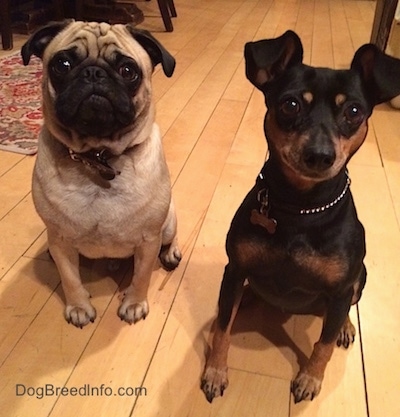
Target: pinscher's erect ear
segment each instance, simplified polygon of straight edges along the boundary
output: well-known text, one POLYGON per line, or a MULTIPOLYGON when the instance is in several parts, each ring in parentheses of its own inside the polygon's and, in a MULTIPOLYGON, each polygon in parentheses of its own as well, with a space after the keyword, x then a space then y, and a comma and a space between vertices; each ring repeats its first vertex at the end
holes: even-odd
POLYGON ((146 51, 149 55, 152 61, 154 68, 157 64, 161 63, 164 72, 167 77, 171 77, 174 71, 175 67, 175 60, 173 56, 164 48, 158 40, 151 35, 149 31, 138 29, 133 26, 128 24, 126 27, 133 37, 146 51))
POLYGON ((21 53, 23 60, 24 65, 28 65, 30 60, 31 56, 34 55, 42 59, 45 50, 53 38, 73 21, 71 18, 66 20, 57 22, 51 22, 45 26, 37 30, 28 40, 23 46, 21 50, 21 53))
POLYGON ((359 48, 355 54, 350 68, 359 73, 363 81, 366 91, 373 106, 380 103, 387 101, 399 95, 400 95, 400 60, 392 57, 382 52, 374 44, 366 44, 359 48))
POLYGON ((303 49, 301 41, 296 33, 289 30, 279 37, 272 39, 267 39, 254 42, 250 42, 245 45, 245 49, 246 75, 250 82, 260 89, 265 84, 276 78, 283 72, 291 66, 301 63, 303 58, 303 49))

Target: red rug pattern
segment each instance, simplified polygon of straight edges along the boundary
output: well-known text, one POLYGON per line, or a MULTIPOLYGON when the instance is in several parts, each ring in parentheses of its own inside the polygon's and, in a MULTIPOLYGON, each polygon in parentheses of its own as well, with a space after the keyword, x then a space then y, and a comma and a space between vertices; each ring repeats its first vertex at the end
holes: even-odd
POLYGON ((32 57, 30 64, 27 67, 23 66, 21 55, 18 51, 17 53, 0 59, 0 149, 25 154, 35 154, 37 150, 38 136, 42 123, 41 100, 41 86, 42 64, 39 58, 32 57))

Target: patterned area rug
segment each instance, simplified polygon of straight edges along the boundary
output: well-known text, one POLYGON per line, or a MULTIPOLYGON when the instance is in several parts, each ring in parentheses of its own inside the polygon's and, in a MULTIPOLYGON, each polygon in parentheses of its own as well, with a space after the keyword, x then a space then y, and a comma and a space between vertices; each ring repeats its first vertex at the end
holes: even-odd
POLYGON ((41 100, 40 98, 42 66, 41 61, 33 56, 30 63, 27 67, 23 66, 20 51, 14 54, 0 59, 0 149, 25 154, 35 154, 37 151, 37 144, 38 136, 42 123, 41 100))

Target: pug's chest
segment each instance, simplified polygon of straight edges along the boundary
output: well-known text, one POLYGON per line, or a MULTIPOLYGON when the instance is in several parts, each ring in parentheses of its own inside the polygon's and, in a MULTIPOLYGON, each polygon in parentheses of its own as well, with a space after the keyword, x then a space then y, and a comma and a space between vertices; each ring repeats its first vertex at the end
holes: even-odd
POLYGON ((164 196, 161 200, 151 193, 151 187, 143 183, 127 183, 123 181, 114 180, 115 182, 108 188, 101 187, 94 184, 76 185, 54 188, 50 193, 42 183, 34 189, 34 199, 37 210, 47 226, 57 231, 57 235, 77 249, 84 255, 91 258, 110 257, 120 258, 132 255, 135 247, 141 245, 144 240, 151 238, 159 233, 168 209, 168 191, 161 192, 164 196))
POLYGON ((86 196, 82 199, 80 195, 70 195, 68 201, 65 207, 57 207, 60 218, 65 220, 66 225, 70 224, 74 231, 70 233, 77 238, 97 240, 103 236, 120 236, 124 234, 135 234, 140 229, 138 220, 142 206, 132 196, 122 195, 118 195, 102 196, 98 195, 86 196))

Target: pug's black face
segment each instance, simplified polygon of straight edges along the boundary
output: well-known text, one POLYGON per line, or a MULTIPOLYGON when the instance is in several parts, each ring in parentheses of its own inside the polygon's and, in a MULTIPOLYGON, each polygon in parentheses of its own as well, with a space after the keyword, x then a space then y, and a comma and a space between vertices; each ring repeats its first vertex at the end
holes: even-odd
POLYGON ((21 51, 24 64, 28 64, 33 54, 42 59, 44 67, 42 85, 44 130, 72 151, 80 153, 95 149, 106 149, 114 155, 118 155, 147 139, 152 133, 154 121, 154 105, 152 95, 152 77, 155 66, 161 64, 166 77, 172 76, 175 66, 175 58, 148 32, 134 28, 129 25, 74 21, 52 22, 34 33, 23 46, 21 51))
POLYGON ((80 57, 76 49, 59 51, 51 59, 48 66, 48 71, 51 83, 55 91, 55 110, 58 121, 69 129, 74 130, 80 137, 111 137, 117 132, 133 123, 135 118, 135 108, 132 100, 142 81, 142 72, 138 64, 135 60, 116 51, 109 58, 80 57))

